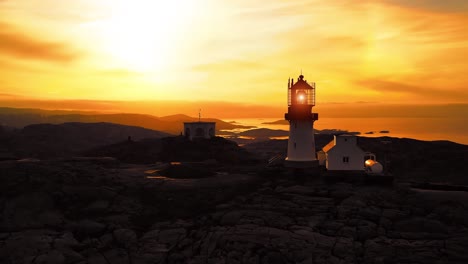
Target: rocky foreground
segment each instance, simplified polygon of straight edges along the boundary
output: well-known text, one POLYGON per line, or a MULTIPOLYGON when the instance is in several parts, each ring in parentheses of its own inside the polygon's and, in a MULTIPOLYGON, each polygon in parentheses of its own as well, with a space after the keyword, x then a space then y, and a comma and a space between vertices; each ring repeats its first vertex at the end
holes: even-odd
POLYGON ((468 263, 468 192, 441 192, 413 190, 403 187, 358 186, 345 183, 326 184, 319 181, 311 181, 301 185, 278 174, 260 176, 236 173, 233 168, 218 168, 228 171, 215 177, 200 179, 171 179, 153 176, 153 168, 146 166, 120 166, 102 159, 97 165, 96 161, 17 162, 0 162, 0 209, 2 213, 0 221, 0 263, 127 263, 131 264, 144 263, 468 263))

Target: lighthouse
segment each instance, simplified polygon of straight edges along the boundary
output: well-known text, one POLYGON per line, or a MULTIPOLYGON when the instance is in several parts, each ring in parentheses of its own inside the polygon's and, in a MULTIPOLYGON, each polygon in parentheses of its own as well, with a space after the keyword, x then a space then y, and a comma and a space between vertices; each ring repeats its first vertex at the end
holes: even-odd
POLYGON ((289 121, 289 135, 287 155, 285 162, 286 167, 299 168, 306 168, 319 166, 316 154, 313 124, 318 119, 318 113, 312 113, 312 107, 315 106, 315 83, 310 83, 305 80, 303 75, 301 74, 295 84, 293 79, 288 80, 288 111, 285 115, 285 119, 289 121))

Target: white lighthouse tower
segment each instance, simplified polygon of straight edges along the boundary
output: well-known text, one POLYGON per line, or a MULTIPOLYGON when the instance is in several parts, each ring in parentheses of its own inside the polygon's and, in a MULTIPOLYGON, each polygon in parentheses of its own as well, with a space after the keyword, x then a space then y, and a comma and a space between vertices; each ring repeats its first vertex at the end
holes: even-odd
POLYGON ((289 121, 289 135, 287 157, 285 161, 285 166, 296 168, 305 168, 318 166, 318 161, 316 155, 314 132, 313 126, 314 121, 318 120, 318 113, 312 113, 312 107, 315 106, 315 83, 308 83, 301 74, 295 84, 293 79, 288 80, 288 111, 285 115, 285 119, 289 121))

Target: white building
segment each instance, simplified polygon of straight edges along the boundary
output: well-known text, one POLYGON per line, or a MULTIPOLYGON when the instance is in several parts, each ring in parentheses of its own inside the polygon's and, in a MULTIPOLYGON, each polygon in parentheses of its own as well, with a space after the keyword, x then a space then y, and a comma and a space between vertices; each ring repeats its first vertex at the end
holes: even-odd
POLYGON ((216 123, 214 122, 202 122, 198 121, 200 122, 184 122, 184 136, 191 140, 195 139, 196 138, 203 138, 208 139, 215 136, 215 127, 216 123))
POLYGON ((333 140, 324 147, 323 147, 322 151, 318 152, 318 156, 320 165, 325 165, 329 171, 364 171, 365 167, 364 159, 365 157, 365 153, 357 144, 357 137, 353 135, 341 135, 339 136, 335 135, 333 140))
POLYGON ((289 167, 298 168, 316 167, 318 165, 318 161, 316 155, 315 143, 313 125, 316 120, 318 120, 318 113, 312 113, 312 107, 315 106, 315 83, 309 83, 305 80, 303 75, 300 75, 295 84, 293 80, 288 81, 288 111, 285 115, 285 119, 289 121, 289 137, 288 142, 287 157, 284 164, 289 167))

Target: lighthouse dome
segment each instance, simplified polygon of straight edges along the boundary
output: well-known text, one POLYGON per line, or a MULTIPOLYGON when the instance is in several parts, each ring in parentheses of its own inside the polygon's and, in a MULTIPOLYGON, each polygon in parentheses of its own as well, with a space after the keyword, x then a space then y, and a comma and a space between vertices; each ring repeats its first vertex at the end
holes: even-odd
POLYGON ((377 161, 376 161, 369 159, 365 161, 366 170, 370 173, 375 174, 379 174, 383 172, 383 168, 382 164, 377 161))

